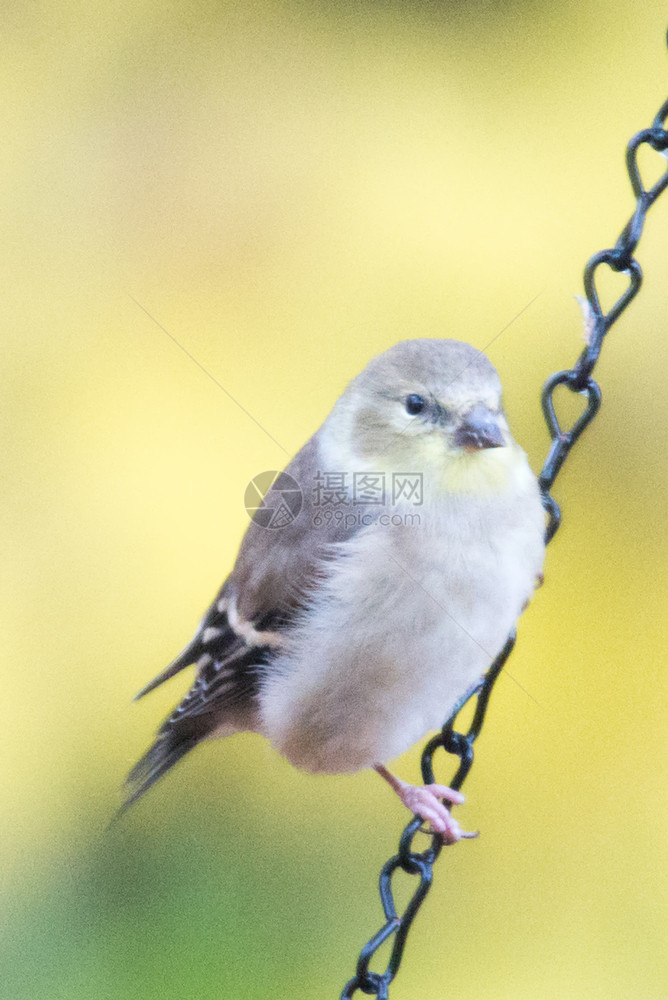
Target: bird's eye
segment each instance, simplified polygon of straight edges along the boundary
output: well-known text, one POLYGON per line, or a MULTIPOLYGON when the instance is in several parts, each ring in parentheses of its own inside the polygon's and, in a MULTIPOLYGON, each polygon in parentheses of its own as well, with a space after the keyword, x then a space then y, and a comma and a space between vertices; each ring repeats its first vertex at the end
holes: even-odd
POLYGON ((412 416, 418 415, 420 413, 425 409, 427 404, 423 397, 415 393, 407 395, 405 402, 405 408, 408 414, 412 416))

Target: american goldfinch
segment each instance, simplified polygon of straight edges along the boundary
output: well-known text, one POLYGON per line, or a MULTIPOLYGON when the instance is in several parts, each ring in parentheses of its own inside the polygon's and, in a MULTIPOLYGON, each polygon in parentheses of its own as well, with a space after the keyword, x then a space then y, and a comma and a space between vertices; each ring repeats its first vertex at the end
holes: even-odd
POLYGON ((264 735, 293 765, 310 772, 345 773, 374 767, 406 804, 450 844, 465 835, 444 802, 461 804, 463 795, 442 785, 412 786, 396 777, 384 766, 447 718, 460 697, 483 675, 507 639, 540 574, 544 552, 544 515, 537 481, 510 431, 502 408, 500 379, 490 361, 474 347, 454 340, 418 339, 400 342, 377 357, 349 384, 322 425, 258 501, 248 500, 253 514, 233 569, 185 650, 136 696, 141 697, 192 663, 197 667, 193 685, 159 730, 155 742, 128 775, 126 808, 200 741, 248 730, 264 735))

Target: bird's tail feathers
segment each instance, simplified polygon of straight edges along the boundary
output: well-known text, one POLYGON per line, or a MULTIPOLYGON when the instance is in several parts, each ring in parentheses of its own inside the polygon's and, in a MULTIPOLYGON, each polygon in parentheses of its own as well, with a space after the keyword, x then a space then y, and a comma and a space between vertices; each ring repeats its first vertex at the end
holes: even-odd
POLYGON ((170 725, 161 732, 154 743, 134 766, 125 780, 126 798, 115 818, 120 818, 135 802, 184 756, 200 742, 209 735, 214 727, 206 716, 180 720, 176 725, 170 725))
POLYGON ((198 634, 171 663, 153 679, 147 684, 134 696, 133 700, 137 701, 188 666, 192 665, 197 659, 201 651, 198 634))

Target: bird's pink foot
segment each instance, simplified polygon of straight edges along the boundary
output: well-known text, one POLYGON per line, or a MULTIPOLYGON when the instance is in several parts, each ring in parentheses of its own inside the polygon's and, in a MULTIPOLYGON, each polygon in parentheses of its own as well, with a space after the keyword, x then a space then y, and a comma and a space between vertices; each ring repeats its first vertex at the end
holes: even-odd
POLYGON ((460 839, 477 837, 478 833, 464 831, 442 800, 446 800, 454 805, 461 804, 466 800, 460 792, 436 783, 424 786, 415 786, 395 777, 380 764, 375 768, 396 792, 404 805, 413 813, 417 815, 430 824, 430 832, 440 834, 445 844, 454 844, 460 839))
POLYGON ((415 786, 401 781, 402 788, 397 789, 400 799, 411 812, 421 817, 424 821, 429 823, 431 832, 440 834, 445 844, 453 844, 463 838, 470 838, 478 835, 464 831, 442 800, 445 799, 453 804, 460 804, 464 803, 464 797, 461 793, 440 784, 432 784, 425 786, 415 786))

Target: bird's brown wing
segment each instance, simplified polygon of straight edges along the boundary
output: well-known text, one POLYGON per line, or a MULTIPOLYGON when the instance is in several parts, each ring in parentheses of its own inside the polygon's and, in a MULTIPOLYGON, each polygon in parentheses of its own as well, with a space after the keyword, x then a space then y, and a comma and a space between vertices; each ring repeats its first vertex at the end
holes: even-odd
MULTIPOLYGON (((155 742, 126 778, 127 797, 123 810, 134 802, 194 746, 226 724, 232 729, 251 728, 253 712, 263 670, 267 668, 273 651, 280 647, 284 633, 307 602, 335 548, 356 534, 360 526, 340 518, 323 517, 312 492, 318 471, 317 443, 312 437, 283 473, 298 483, 302 496, 301 509, 291 522, 274 529, 263 526, 260 520, 252 520, 243 540, 233 572, 222 587, 191 640, 179 656, 137 694, 137 700, 191 664, 198 668, 192 687, 159 729, 155 742)), ((268 492, 264 503, 275 501, 268 492)))
POLYGON ((191 749, 226 723, 238 729, 248 728, 252 709, 258 689, 260 672, 266 664, 271 652, 270 646, 248 641, 231 626, 225 606, 225 587, 205 617, 195 637, 179 657, 137 696, 143 695, 189 664, 197 663, 197 672, 193 685, 159 729, 154 743, 129 773, 125 783, 127 795, 123 811, 132 804, 191 749))

